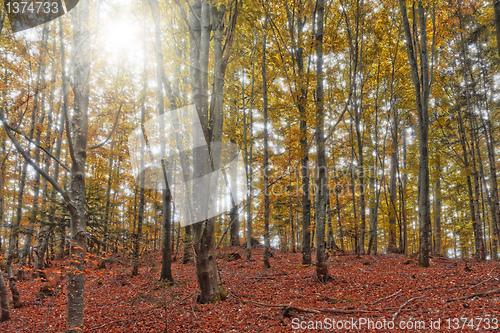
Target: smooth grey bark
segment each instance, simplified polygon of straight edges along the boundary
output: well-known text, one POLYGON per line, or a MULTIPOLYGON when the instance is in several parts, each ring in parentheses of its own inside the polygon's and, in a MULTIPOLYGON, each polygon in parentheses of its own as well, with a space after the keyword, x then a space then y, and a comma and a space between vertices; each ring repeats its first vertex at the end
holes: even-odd
MULTIPOLYGON (((6 148, 5 142, 5 138, 2 134, 1 141, 1 148, 0 179, 0 235, 3 234, 4 224, 4 212, 5 208, 4 195, 5 173, 5 162, 7 161, 6 148)), ((0 236, 0 254, 3 255, 2 240, 0 236)))
MULTIPOLYGON (((155 29, 155 47, 157 74, 157 84, 158 88, 157 95, 159 108, 158 113, 161 117, 165 112, 164 97, 163 91, 165 91, 170 102, 170 107, 174 109, 176 108, 175 98, 170 83, 167 78, 164 67, 164 59, 161 46, 162 46, 159 5, 158 0, 149 0, 149 4, 153 17, 155 29)), ((166 182, 162 191, 162 268, 160 278, 173 282, 171 267, 171 257, 172 251, 171 247, 172 205, 172 201, 171 190, 166 182)), ((168 161, 162 160, 162 167, 165 171, 168 167, 168 161)), ((161 141, 161 151, 165 153, 165 142, 161 141)), ((160 125, 160 134, 163 138, 162 132, 164 127, 160 125)))
MULTIPOLYGON (((467 157, 467 146, 469 147, 470 153, 470 161, 472 165, 472 174, 467 174, 467 179, 469 194, 469 198, 472 202, 471 211, 471 221, 473 225, 475 245, 475 258, 479 260, 485 260, 486 256, 479 202, 480 192, 480 184, 476 159, 476 151, 478 151, 478 147, 476 147, 476 122, 473 114, 474 110, 473 99, 476 92, 471 92, 471 84, 474 80, 472 70, 468 61, 463 33, 460 33, 460 47, 459 51, 461 58, 464 83, 465 87, 466 115, 469 121, 469 126, 470 144, 466 146, 466 137, 465 128, 461 116, 461 110, 458 110, 459 125, 461 141, 464 154, 464 161, 468 173, 470 172, 467 157), (470 176, 472 176, 473 182, 473 188, 471 183, 470 176)), ((463 18, 461 9, 458 10, 460 28, 464 28, 463 18)))
POLYGON ((3 13, 1 17, 0 15, 0 36, 3 30, 3 27, 5 19, 7 15, 5 12, 4 15, 3 13))
MULTIPOLYGON (((142 234, 142 229, 144 217, 145 195, 145 172, 142 171, 139 176, 138 188, 139 194, 139 202, 137 220, 137 228, 134 223, 133 238, 133 252, 132 269, 131 276, 137 276, 138 274, 140 247, 140 242, 142 234)), ((143 129, 145 123, 146 111, 146 103, 145 105, 147 90, 147 81, 148 77, 147 72, 147 63, 145 59, 143 66, 143 84, 141 100, 141 116, 140 125, 143 129)), ((164 113, 164 105, 161 76, 158 72, 157 77, 157 96, 159 103, 158 107, 160 115, 164 113)), ((140 170, 144 170, 144 157, 145 143, 141 139, 140 158, 140 170)), ((147 48, 146 39, 143 42, 143 49, 145 58, 146 60, 147 48)))
POLYGON ((109 249, 109 244, 108 229, 111 223, 110 211, 112 202, 111 197, 111 191, 113 184, 113 171, 115 160, 114 152, 116 141, 112 141, 109 152, 108 166, 108 176, 106 188, 106 197, 105 208, 104 224, 103 228, 104 232, 103 238, 104 246, 103 250, 107 252, 109 249))
POLYGON ((263 93, 263 110, 264 132, 263 174, 264 204, 264 244, 263 265, 265 269, 271 268, 269 260, 270 252, 269 226, 270 204, 269 191, 268 187, 269 169, 268 153, 269 149, 268 136, 268 88, 267 82, 266 59, 267 37, 267 27, 269 18, 267 12, 266 14, 263 29, 264 33, 262 51, 262 71, 263 93))
POLYGON ((500 56, 500 0, 493 0, 494 10, 495 17, 496 35, 498 52, 499 58, 500 56))
POLYGON ((317 0, 316 7, 316 23, 317 25, 315 33, 316 57, 316 76, 317 80, 316 99, 316 137, 317 159, 316 164, 318 171, 316 185, 316 195, 317 199, 316 214, 316 276, 319 281, 325 282, 329 277, 325 251, 326 210, 328 199, 328 193, 327 166, 325 148, 325 141, 324 124, 325 120, 324 109, 324 92, 323 55, 324 14, 325 8, 325 0, 317 0))
MULTIPOLYGON (((429 117, 429 102, 431 83, 429 67, 429 60, 427 40, 427 11, 424 7, 422 0, 418 0, 418 22, 413 22, 413 32, 408 18, 406 0, 399 0, 406 40, 407 51, 409 64, 411 69, 412 79, 414 87, 418 118, 419 164, 418 191, 419 240, 419 266, 424 267, 429 267, 429 255, 431 227, 429 184, 429 147, 428 143, 429 117)), ((417 20, 415 14, 413 19, 417 20)))
MULTIPOLYGON (((53 219, 53 213, 50 214, 54 208, 52 204, 49 209, 47 206, 47 199, 51 198, 54 190, 48 191, 48 181, 43 177, 42 188, 43 194, 41 219, 42 223, 37 236, 37 242, 34 260, 34 264, 35 274, 46 277, 43 271, 45 263, 45 254, 47 251, 49 234, 53 231, 54 226, 49 219, 53 219)), ((54 118, 54 109, 55 89, 51 89, 49 100, 49 110, 45 138, 46 142, 50 143, 49 152, 53 152, 54 141, 59 143, 59 154, 56 153, 55 157, 58 161, 60 157, 60 142, 62 134, 64 121, 60 121, 59 135, 56 140, 52 135, 52 131, 54 130, 54 119, 61 115, 61 114, 56 114, 54 118)), ((51 80, 52 84, 55 85, 56 79, 56 64, 55 61, 52 67, 51 80)), ((50 158, 46 158, 44 170, 48 174, 51 162, 50 158)), ((53 49, 53 53, 56 54, 57 48, 56 42, 54 42, 53 49)), ((55 162, 55 167, 59 168, 59 163, 55 162)), ((58 113, 62 109, 58 107, 58 113)))
MULTIPOLYGON (((231 197, 232 205, 229 216, 230 216, 230 246, 239 246, 240 244, 239 236, 240 222, 238 210, 238 206, 235 203, 234 197, 238 193, 232 193, 231 197)), ((236 174, 237 170, 232 170, 230 177, 232 186, 236 187, 237 178, 236 174)), ((235 140, 231 138, 231 143, 236 144, 235 140)))
MULTIPOLYGON (((90 55, 91 51, 89 25, 89 0, 80 0, 79 6, 72 10, 73 20, 73 37, 74 43, 72 61, 74 104, 73 115, 71 119, 72 133, 67 115, 66 133, 71 157, 71 169, 68 196, 68 208, 70 216, 70 271, 68 277, 66 315, 66 332, 81 332, 84 328, 84 314, 85 260, 87 249, 87 234, 86 230, 87 218, 87 213, 85 176, 88 133, 88 109, 89 103, 91 62, 90 55)), ((67 79, 63 75, 63 80, 67 79)))
MULTIPOLYGON (((469 171, 467 171, 466 176, 467 190, 469 201, 469 208, 470 218, 473 224, 473 227, 475 239, 476 249, 478 249, 478 238, 476 226, 478 208, 476 208, 476 202, 473 191, 471 176, 469 171)), ((465 170, 470 170, 469 153, 467 147, 465 127, 463 121, 460 109, 459 111, 458 109, 457 116, 459 133, 463 156, 463 165, 465 170)), ((476 254, 479 255, 479 251, 476 251, 476 254)))
MULTIPOLYGON (((500 209, 498 189, 498 184, 496 168, 495 144, 495 140, 492 133, 491 120, 491 110, 488 110, 488 120, 486 125, 483 118, 483 126, 485 127, 486 131, 485 135, 486 139, 490 174, 491 189, 490 202, 491 216, 492 220, 492 224, 494 231, 494 235, 495 247, 498 247, 498 242, 500 239, 500 209)), ((499 253, 495 253, 494 256, 497 257, 499 253)))
MULTIPOLYGON (((25 243, 23 247, 19 261, 17 276, 19 280, 24 279, 25 277, 23 266, 25 265, 27 257, 29 256, 32 241, 32 237, 34 230, 34 226, 36 222, 38 216, 39 206, 40 184, 40 174, 35 171, 35 180, 33 192, 33 198, 32 209, 29 221, 28 230, 27 228, 25 243)), ((41 130, 40 129, 44 122, 45 117, 44 102, 44 97, 42 93, 41 102, 41 111, 39 119, 35 137, 35 144, 40 145, 41 130)), ((40 150, 35 151, 34 161, 36 164, 40 164, 40 150)), ((42 77, 42 84, 44 84, 44 80, 42 77)), ((42 75, 44 74, 44 70, 42 70, 42 75)))
POLYGON ((408 222, 407 224, 406 204, 406 200, 405 196, 407 184, 407 175, 406 171, 407 165, 407 145, 406 128, 405 121, 402 127, 402 170, 403 170, 401 183, 400 190, 400 195, 402 215, 403 231, 402 241, 400 245, 401 247, 401 253, 406 254, 407 252, 408 237, 407 236, 407 230, 408 222))
POLYGON ((306 109, 307 105, 309 79, 305 77, 306 73, 304 63, 304 28, 306 24, 306 19, 303 13, 305 7, 303 2, 299 2, 297 12, 294 1, 293 13, 290 9, 287 2, 285 2, 288 24, 288 28, 292 45, 292 49, 291 56, 296 65, 293 73, 297 76, 294 80, 294 95, 298 96, 293 100, 299 112, 300 140, 299 138, 301 165, 302 197, 302 244, 301 248, 302 254, 302 265, 312 265, 311 250, 311 210, 310 187, 309 156, 309 150, 307 120, 307 113, 306 109), (294 31, 296 26, 297 32, 294 31), (294 19, 296 17, 296 24, 294 19))
POLYGON ((440 256, 442 253, 442 244, 441 240, 442 234, 441 226, 442 204, 441 181, 441 161, 440 152, 436 151, 436 167, 435 165, 436 173, 435 187, 434 204, 434 250, 434 254, 440 256))
MULTIPOLYGON (((300 141, 301 168, 302 190, 302 265, 312 265, 311 250, 311 210, 310 187, 309 156, 309 151, 306 108, 307 98, 307 90, 302 84, 299 90, 300 90, 300 94, 297 98, 297 106, 299 110, 300 120, 300 141)), ((298 45, 296 59, 299 78, 304 72, 303 49, 300 45, 302 44, 302 30, 305 24, 305 20, 299 20, 298 27, 298 45)))
POLYGON ((251 237, 252 239, 252 193, 253 171, 252 167, 253 161, 253 110, 254 100, 255 78, 255 66, 256 42, 255 42, 253 47, 252 58, 252 69, 251 88, 249 116, 249 124, 247 124, 247 117, 245 112, 244 115, 244 121, 245 127, 244 132, 246 172, 247 180, 247 192, 246 215, 246 245, 247 259, 249 262, 252 258, 251 250, 252 246, 251 237), (247 137, 247 128, 248 126, 249 134, 247 139, 247 137))
POLYGON ((483 223, 481 218, 479 202, 480 194, 480 183, 477 165, 476 154, 476 150, 479 155, 479 147, 476 147, 476 137, 475 121, 473 120, 472 109, 468 113, 469 117, 470 133, 471 143, 470 143, 472 167, 474 184, 474 206, 476 210, 476 218, 473 222, 475 233, 474 231, 475 241, 475 258, 481 260, 486 260, 486 255, 484 239, 483 232, 483 223))
MULTIPOLYGON (((206 150, 195 150, 193 155, 194 169, 194 177, 198 178, 219 169, 221 156, 216 150, 212 150, 210 145, 215 142, 221 142, 222 136, 223 114, 223 92, 224 76, 227 65, 234 29, 236 13, 233 13, 229 27, 224 48, 222 44, 224 8, 218 9, 205 0, 197 0, 190 3, 189 28, 191 33, 190 38, 191 83, 193 99, 203 132, 204 138, 195 139, 195 146, 209 145, 206 150), (211 31, 214 31, 214 77, 212 99, 209 110, 208 95, 208 72, 211 31)), ((196 272, 200 293, 198 297, 198 303, 205 303, 216 302, 226 298, 227 293, 221 282, 216 260, 215 249, 215 218, 210 218, 192 225, 196 272)), ((206 177, 202 180, 206 182, 201 188, 193 188, 199 198, 206 198, 206 201, 195 203, 194 210, 203 209, 208 206, 210 199, 212 182, 206 177)), ((234 6, 237 11, 238 2, 234 6)))
POLYGON ((398 249, 396 241, 396 225, 397 211, 396 207, 397 189, 397 173, 398 161, 397 157, 398 145, 398 119, 397 108, 393 108, 393 121, 391 133, 391 143, 390 166, 390 175, 389 194, 390 200, 388 209, 389 211, 389 224, 388 247, 387 251, 390 253, 397 253, 398 249))
POLYGON ((6 321, 10 319, 10 311, 8 297, 8 291, 4 278, 1 268, 0 270, 0 309, 1 307, 0 316, 0 322, 2 322, 6 321))

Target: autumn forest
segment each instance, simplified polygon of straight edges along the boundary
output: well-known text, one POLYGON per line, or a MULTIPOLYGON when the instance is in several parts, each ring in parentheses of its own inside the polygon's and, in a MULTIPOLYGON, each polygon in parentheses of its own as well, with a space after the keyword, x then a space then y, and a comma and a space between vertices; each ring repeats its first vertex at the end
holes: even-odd
POLYGON ((498 329, 499 301, 500 206, 498 176, 500 131, 500 0, 288 0, 56 0, 32 1, 3 0, 0 10, 0 324, 1 332, 161 332, 285 332, 328 328, 327 323, 360 324, 359 331, 372 331, 383 320, 410 331, 432 331, 437 328, 462 331, 498 329))

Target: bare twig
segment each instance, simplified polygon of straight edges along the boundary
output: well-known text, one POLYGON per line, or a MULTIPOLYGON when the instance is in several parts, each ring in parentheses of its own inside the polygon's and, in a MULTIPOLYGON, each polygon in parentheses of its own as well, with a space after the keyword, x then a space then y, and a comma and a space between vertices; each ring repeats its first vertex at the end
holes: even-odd
POLYGON ((289 304, 269 304, 256 301, 243 299, 242 296, 238 295, 233 291, 231 291, 232 294, 240 298, 244 302, 249 303, 255 305, 259 307, 282 308, 283 310, 283 315, 289 314, 289 311, 295 311, 309 313, 317 313, 315 314, 324 313, 340 313, 344 314, 361 313, 371 313, 376 311, 363 310, 359 309, 350 309, 326 308, 317 309, 313 308, 308 308, 296 306, 289 304))
POLYGON ((399 289, 398 291, 388 296, 381 298, 376 301, 372 303, 370 303, 370 305, 374 305, 378 303, 379 303, 379 302, 392 297, 396 295, 402 291, 402 289, 399 289))
POLYGON ((487 291, 476 293, 469 295, 456 298, 448 299, 447 302, 462 300, 473 298, 477 296, 483 296, 490 295, 498 293, 500 293, 500 288, 496 289, 495 289, 487 291))
POLYGON ((488 279, 484 280, 483 281, 468 288, 469 289, 471 289, 480 285, 487 282, 492 279, 496 279, 497 280, 496 276, 491 276, 491 274, 497 267, 494 268, 486 275, 490 276, 488 279))
POLYGON ((123 104, 123 102, 121 102, 120 105, 113 127, 108 136, 102 143, 96 145, 89 148, 87 148, 87 150, 91 150, 99 148, 105 145, 109 140, 115 131, 117 125, 121 112, 123 104))
POLYGON ((173 306, 174 308, 179 305, 183 303, 183 302, 196 294, 198 292, 193 292, 193 293, 180 300, 180 301, 173 306))
POLYGON ((58 159, 54 156, 46 149, 32 140, 28 136, 16 129, 11 126, 6 122, 4 122, 4 126, 8 127, 10 130, 20 135, 24 138, 29 142, 34 145, 45 153, 50 157, 55 160, 58 164, 68 171, 71 171, 69 167, 64 164, 58 159))
POLYGON ((26 161, 29 164, 43 177, 52 185, 54 189, 62 195, 68 205, 74 207, 68 193, 49 175, 35 163, 33 161, 22 147, 11 131, 4 116, 4 111, 0 107, 0 120, 4 125, 5 130, 7 135, 18 151, 23 157, 26 161))
POLYGON ((411 298, 401 305, 393 316, 392 319, 392 321, 395 321, 398 316, 403 308, 408 304, 413 301, 419 299, 425 298, 429 296, 421 296, 419 297, 411 298))

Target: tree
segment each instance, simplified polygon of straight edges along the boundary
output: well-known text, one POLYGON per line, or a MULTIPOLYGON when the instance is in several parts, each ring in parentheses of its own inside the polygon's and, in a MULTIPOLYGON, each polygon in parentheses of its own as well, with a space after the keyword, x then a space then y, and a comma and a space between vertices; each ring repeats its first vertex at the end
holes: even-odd
MULTIPOLYGON (((418 25, 415 21, 412 31, 408 17, 406 0, 399 0, 406 40, 407 52, 414 87, 418 118, 419 160, 418 188, 419 188, 418 204, 419 226, 419 266, 425 267, 429 267, 429 256, 431 225, 429 187, 429 136, 428 132, 429 126, 429 100, 431 84, 429 66, 429 60, 427 40, 427 11, 424 6, 422 0, 418 0, 418 25)), ((416 21, 415 2, 413 6, 414 17, 416 21)))
MULTIPOLYGON (((72 11, 73 19, 73 38, 75 46, 73 58, 73 72, 72 89, 74 93, 74 103, 73 116, 69 119, 68 105, 63 105, 63 115, 66 126, 66 136, 71 159, 70 180, 67 191, 33 161, 14 135, 4 115, 4 111, 0 108, 0 119, 3 123, 9 138, 25 160, 53 186, 56 191, 60 193, 66 204, 70 217, 70 232, 71 236, 70 245, 70 269, 68 277, 66 316, 66 332, 74 332, 83 331, 84 323, 84 313, 85 259, 87 244, 87 234, 86 230, 87 212, 85 193, 85 169, 87 150, 88 122, 88 111, 90 88, 88 82, 90 75, 89 0, 81 0, 79 6, 72 11)), ((63 92, 68 90, 66 74, 63 66, 63 92)), ((61 45, 62 64, 65 64, 64 44, 61 45)))
MULTIPOLYGON (((190 5, 189 25, 190 33, 190 57, 191 83, 193 100, 203 132, 203 138, 195 138, 204 142, 194 142, 196 148, 208 144, 207 149, 198 149, 193 152, 194 172, 194 178, 209 174, 214 170, 218 170, 221 162, 220 150, 212 149, 214 143, 221 142, 222 136, 223 114, 223 99, 224 77, 228 62, 237 14, 238 2, 235 2, 234 9, 230 18, 224 47, 222 43, 223 29, 223 20, 226 13, 224 7, 218 8, 205 0, 194 0, 190 5), (208 93, 209 54, 212 30, 213 32, 214 67, 212 99, 209 108, 208 93)), ((193 246, 195 253, 195 266, 200 293, 198 297, 198 302, 203 303, 215 302, 223 299, 228 295, 222 284, 218 271, 215 252, 215 236, 214 232, 215 218, 210 218, 192 225, 193 237, 193 246)), ((198 202, 193 203, 193 210, 204 210, 209 204, 211 193, 206 191, 214 184, 209 177, 204 177, 201 190, 193 187, 192 191, 197 191, 198 202)))
POLYGON ((498 52, 499 58, 500 56, 500 0, 491 0, 493 1, 495 17, 496 35, 498 52))
POLYGON ((263 92, 263 108, 264 130, 264 145, 263 168, 263 177, 264 199, 264 247, 263 264, 266 269, 271 267, 269 261, 270 252, 269 226, 270 204, 268 182, 269 184, 269 160, 268 153, 269 155, 268 122, 268 90, 266 66, 267 31, 268 19, 268 14, 266 13, 263 29, 264 30, 264 34, 262 50, 262 70, 263 92))
MULTIPOLYGON (((155 47, 157 74, 157 85, 158 113, 160 117, 165 113, 164 97, 163 90, 167 93, 171 106, 174 110, 177 104, 173 95, 170 84, 165 73, 163 59, 163 53, 161 47, 162 43, 161 34, 159 12, 159 5, 157 0, 149 0, 149 4, 153 17, 155 29, 155 47)), ((173 282, 171 268, 171 222, 172 218, 171 207, 172 201, 171 190, 166 182, 162 191, 162 269, 160 279, 166 279, 173 282)), ((161 147, 162 152, 165 152, 165 143, 162 139, 161 147)), ((166 161, 162 160, 162 168, 166 168, 166 161)), ((163 133, 163 127, 160 123, 160 133, 163 133)))
POLYGON ((328 269, 326 261, 325 248, 325 239, 326 211, 329 193, 327 185, 327 168, 325 148, 324 121, 324 89, 323 82, 324 78, 323 73, 323 44, 324 24, 325 0, 317 0, 316 7, 316 23, 317 25, 315 34, 316 42, 316 74, 317 78, 316 101, 316 132, 317 160, 316 164, 318 172, 317 179, 316 194, 318 203, 316 209, 316 275, 319 280, 325 282, 328 278, 328 269))

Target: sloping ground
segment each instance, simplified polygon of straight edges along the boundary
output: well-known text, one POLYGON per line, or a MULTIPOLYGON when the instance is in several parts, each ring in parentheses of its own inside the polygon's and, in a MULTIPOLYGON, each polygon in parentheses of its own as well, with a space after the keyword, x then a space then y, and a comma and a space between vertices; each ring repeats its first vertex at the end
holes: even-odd
MULTIPOLYGON (((323 285, 314 279, 314 267, 301 267, 301 254, 275 252, 271 262, 272 268, 266 271, 262 269, 262 251, 254 250, 255 261, 248 262, 242 259, 228 261, 229 253, 238 252, 244 257, 244 250, 239 248, 221 250, 218 261, 223 283, 230 293, 227 300, 216 304, 202 305, 196 303, 196 284, 193 264, 173 263, 173 273, 177 281, 172 287, 159 282, 160 256, 145 255, 138 277, 130 277, 130 269, 117 260, 105 269, 98 269, 96 263, 89 263, 86 288, 86 332, 272 332, 311 331, 315 328, 336 331, 376 331, 383 332, 410 327, 407 331, 453 331, 458 332, 473 331, 486 332, 500 329, 500 261, 478 262, 473 260, 431 259, 431 268, 420 268, 414 260, 402 255, 365 256, 343 255, 331 257, 329 267, 332 279, 323 285)), ((55 262, 47 273, 54 278, 49 283, 60 285, 55 290, 56 296, 42 296, 39 291, 46 283, 36 279, 18 282, 24 307, 12 310, 12 319, 0 325, 0 332, 64 332, 65 303, 64 266, 65 262, 55 262)), ((51 291, 49 286, 44 286, 48 295, 51 291)))

